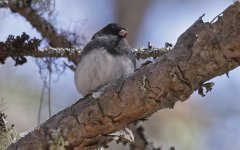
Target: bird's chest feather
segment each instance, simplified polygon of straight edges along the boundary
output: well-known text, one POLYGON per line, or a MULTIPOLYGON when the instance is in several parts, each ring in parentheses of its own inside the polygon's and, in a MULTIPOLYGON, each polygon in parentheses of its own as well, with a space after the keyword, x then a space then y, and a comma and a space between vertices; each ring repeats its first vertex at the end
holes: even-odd
POLYGON ((84 95, 88 93, 96 88, 101 85, 106 84, 121 77, 130 73, 134 72, 134 65, 133 63, 128 57, 124 56, 114 56, 110 54, 109 54, 104 48, 100 49, 93 50, 84 56, 81 60, 77 67, 75 75, 75 82, 79 91, 84 95))

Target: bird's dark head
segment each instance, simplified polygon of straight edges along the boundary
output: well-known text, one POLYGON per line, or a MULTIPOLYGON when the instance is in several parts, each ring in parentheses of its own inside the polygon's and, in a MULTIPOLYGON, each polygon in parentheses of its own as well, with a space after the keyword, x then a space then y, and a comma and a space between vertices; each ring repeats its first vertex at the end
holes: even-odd
POLYGON ((127 30, 123 27, 122 27, 119 25, 115 23, 111 23, 109 24, 93 35, 92 39, 96 39, 94 38, 99 37, 109 35, 117 36, 121 38, 125 38, 127 35, 127 30))

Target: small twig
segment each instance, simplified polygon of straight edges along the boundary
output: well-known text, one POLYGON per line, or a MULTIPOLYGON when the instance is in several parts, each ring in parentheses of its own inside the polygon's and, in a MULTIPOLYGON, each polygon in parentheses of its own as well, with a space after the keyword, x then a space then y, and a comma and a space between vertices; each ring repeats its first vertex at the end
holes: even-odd
POLYGON ((38 120, 37 124, 39 127, 40 124, 41 114, 43 99, 45 91, 45 87, 46 89, 45 85, 45 83, 42 88, 41 94, 39 107, 38 116, 38 120))
MULTIPOLYGON (((49 69, 49 73, 48 76, 49 74, 48 79, 48 111, 49 119, 52 115, 50 114, 52 114, 51 109, 51 83, 52 77, 52 73, 49 69)), ((51 65, 51 62, 50 63, 51 65)))
POLYGON ((219 13, 216 17, 214 17, 210 23, 211 25, 215 20, 215 19, 219 17, 219 16, 223 14, 223 12, 219 13))
POLYGON ((64 64, 63 62, 64 66, 68 67, 71 71, 75 72, 76 68, 76 66, 72 65, 68 65, 65 61, 64 64))
POLYGON ((204 14, 198 18, 201 20, 202 20, 202 18, 206 15, 204 14))

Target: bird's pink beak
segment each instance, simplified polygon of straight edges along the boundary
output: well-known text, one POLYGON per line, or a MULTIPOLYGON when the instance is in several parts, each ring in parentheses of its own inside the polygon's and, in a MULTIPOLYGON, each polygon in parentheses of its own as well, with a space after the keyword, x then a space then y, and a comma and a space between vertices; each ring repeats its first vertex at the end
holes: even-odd
POLYGON ((126 31, 128 30, 122 29, 121 29, 118 34, 120 36, 124 38, 126 37, 128 32, 126 31))

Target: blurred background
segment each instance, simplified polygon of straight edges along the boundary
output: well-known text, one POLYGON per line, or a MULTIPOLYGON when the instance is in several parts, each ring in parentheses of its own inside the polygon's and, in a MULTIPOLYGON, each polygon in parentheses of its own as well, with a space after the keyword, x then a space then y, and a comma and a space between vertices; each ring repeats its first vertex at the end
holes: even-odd
MULTIPOLYGON (((205 13, 203 20, 209 22, 226 8, 234 2, 231 0, 138 0, 73 0, 69 1, 65 0, 56 0, 54 15, 54 25, 57 29, 61 29, 78 32, 86 37, 85 42, 89 41, 93 33, 94 33, 110 22, 118 22, 128 29, 128 39, 134 48, 146 46, 149 41, 158 47, 163 47, 165 42, 169 42, 175 44, 177 38, 203 14, 205 13)), ((240 130, 239 126, 240 122, 240 81, 239 77, 240 73, 239 67, 229 73, 230 79, 225 75, 211 79, 215 84, 214 89, 203 98, 195 92, 187 102, 178 102, 173 109, 166 109, 159 111, 149 118, 150 119, 142 124, 146 127, 146 137, 157 146, 161 146, 163 150, 167 150, 170 146, 174 146, 178 150, 211 150, 240 149, 240 130)), ((13 62, 9 59, 5 65, 0 65, 0 99, 5 103, 3 110, 7 115, 7 119, 9 123, 15 124, 17 131, 22 132, 32 129, 37 126, 38 107, 39 107, 41 91, 43 84, 39 74, 39 70, 33 58, 28 58, 28 63, 21 66, 15 67, 13 62)), ((74 83, 72 70, 67 70, 61 75, 59 80, 53 80, 52 85, 52 109, 54 114, 76 102, 82 96, 77 92, 74 83)), ((15 13, 11 13, 9 9, 0 9, 0 41, 5 41, 9 34, 18 35, 25 32, 33 37, 41 38, 40 34, 21 16, 15 13)), ((47 97, 45 97, 42 112, 41 123, 48 119, 47 106, 47 97)), ((122 145, 114 145, 111 149, 125 149, 122 145)))

